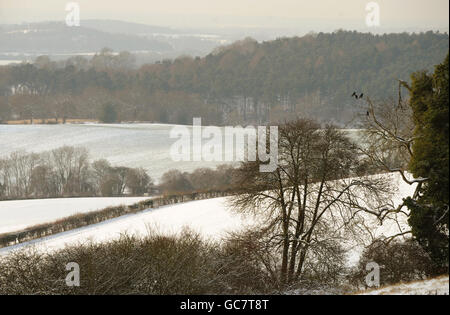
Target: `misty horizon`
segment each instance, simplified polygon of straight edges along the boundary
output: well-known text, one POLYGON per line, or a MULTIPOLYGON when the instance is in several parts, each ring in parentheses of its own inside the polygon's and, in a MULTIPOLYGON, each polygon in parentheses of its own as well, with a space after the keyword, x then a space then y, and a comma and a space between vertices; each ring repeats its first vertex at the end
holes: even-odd
MULTIPOLYGON (((276 2, 269 0, 256 1, 250 0, 239 1, 233 0, 223 3, 216 3, 212 4, 203 0, 196 0, 187 2, 176 0, 167 1, 163 3, 152 1, 130 0, 126 4, 112 3, 101 0, 87 2, 83 0, 74 1, 79 4, 81 24, 84 20, 115 20, 134 23, 174 28, 227 30, 234 29, 254 31, 258 29, 265 30, 279 30, 282 35, 284 30, 287 36, 294 35, 301 35, 311 31, 324 32, 329 32, 340 29, 363 31, 369 31, 374 33, 387 32, 412 32, 432 30, 444 32, 448 30, 448 1, 436 0, 426 2, 422 1, 376 1, 380 8, 380 25, 376 27, 369 27, 365 26, 366 6, 370 1, 349 0, 337 3, 328 0, 319 2, 285 0, 276 2)), ((0 5, 0 24, 18 24, 54 21, 64 22, 66 16, 65 5, 71 1, 55 0, 46 0, 33 3, 21 0, 1 0, 0 5)))

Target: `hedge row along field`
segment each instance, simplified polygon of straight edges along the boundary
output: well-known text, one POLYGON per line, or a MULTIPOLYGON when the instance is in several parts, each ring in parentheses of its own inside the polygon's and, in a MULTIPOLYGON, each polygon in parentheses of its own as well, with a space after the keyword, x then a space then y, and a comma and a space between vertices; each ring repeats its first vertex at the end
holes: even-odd
POLYGON ((60 233, 98 223, 121 216, 128 214, 132 214, 147 209, 157 208, 168 205, 197 200, 228 196, 232 194, 230 191, 208 191, 206 192, 198 192, 183 194, 176 194, 148 199, 128 206, 122 206, 108 207, 104 209, 87 213, 73 215, 56 221, 37 225, 18 231, 0 234, 0 248, 9 246, 60 233))

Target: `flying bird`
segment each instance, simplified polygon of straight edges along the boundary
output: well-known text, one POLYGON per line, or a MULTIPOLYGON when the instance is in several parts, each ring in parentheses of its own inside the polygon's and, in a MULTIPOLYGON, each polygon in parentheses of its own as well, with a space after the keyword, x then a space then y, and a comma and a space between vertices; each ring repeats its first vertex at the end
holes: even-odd
POLYGON ((364 94, 362 93, 358 96, 356 92, 352 92, 354 93, 350 96, 355 97, 355 99, 359 99, 363 98, 364 94))

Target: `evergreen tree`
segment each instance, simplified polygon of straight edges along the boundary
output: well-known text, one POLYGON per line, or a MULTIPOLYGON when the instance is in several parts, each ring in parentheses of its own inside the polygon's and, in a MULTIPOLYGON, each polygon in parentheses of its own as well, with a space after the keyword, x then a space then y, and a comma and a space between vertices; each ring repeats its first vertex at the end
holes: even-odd
POLYGON ((114 105, 110 104, 111 103, 107 103, 103 105, 103 106, 100 118, 101 121, 105 123, 112 123, 117 122, 117 113, 114 105))
POLYGON ((449 107, 449 56, 447 55, 445 61, 436 67, 434 74, 430 75, 424 72, 419 72, 412 75, 411 99, 410 103, 413 111, 413 116, 415 125, 413 150, 414 154, 409 165, 410 170, 416 178, 426 178, 419 191, 419 195, 414 199, 410 198, 405 202, 411 211, 409 222, 414 236, 429 253, 441 273, 443 267, 448 269, 449 221, 449 107))

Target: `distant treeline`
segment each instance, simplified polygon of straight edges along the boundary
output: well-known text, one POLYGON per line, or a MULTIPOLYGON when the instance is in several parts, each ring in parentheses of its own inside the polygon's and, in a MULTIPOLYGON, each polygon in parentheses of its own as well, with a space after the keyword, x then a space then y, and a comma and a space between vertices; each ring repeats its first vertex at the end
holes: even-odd
POLYGON ((394 94, 395 83, 397 79, 407 80, 411 72, 424 69, 430 69, 444 58, 449 48, 448 34, 430 32, 418 34, 393 34, 377 35, 343 31, 327 34, 311 34, 298 38, 283 38, 261 43, 248 39, 220 48, 203 58, 182 57, 153 64, 148 64, 136 69, 132 69, 133 56, 123 53, 116 55, 106 49, 89 59, 80 56, 70 58, 63 62, 54 62, 44 56, 37 58, 34 64, 25 64, 0 67, 0 120, 43 118, 72 118, 97 119, 107 122, 139 120, 186 124, 191 123, 193 117, 202 117, 205 124, 221 124, 265 122, 274 122, 294 117, 298 114, 340 121, 349 121, 358 110, 358 101, 349 96, 354 92, 364 92, 374 98, 387 98, 394 94))
POLYGON ((161 177, 160 183, 157 187, 160 192, 165 195, 174 194, 185 194, 193 192, 197 193, 213 191, 216 192, 226 192, 232 190, 236 184, 236 178, 234 175, 235 169, 229 165, 219 165, 216 169, 204 168, 199 168, 191 172, 182 172, 178 170, 170 170, 161 177))
POLYGON ((124 194, 139 195, 152 192, 153 182, 149 175, 141 168, 114 167, 106 160, 89 161, 89 155, 87 149, 65 146, 48 152, 38 153, 15 152, 4 158, 0 158, 0 199, 36 198, 80 196, 119 196, 124 194))
POLYGON ((98 160, 91 162, 89 158, 89 152, 84 148, 66 146, 46 152, 40 153, 14 152, 6 157, 0 158, 0 200, 14 199, 95 196, 151 195, 156 193, 171 194, 211 191, 225 191, 229 189, 232 183, 233 167, 224 165, 219 167, 215 170, 207 168, 201 168, 189 173, 176 170, 170 170, 163 175, 159 185, 155 185, 150 175, 142 168, 132 168, 120 166, 113 166, 105 159, 98 160))

